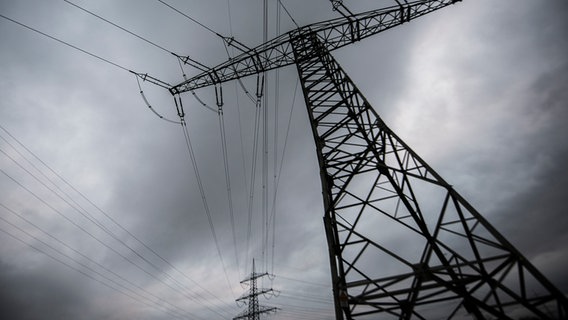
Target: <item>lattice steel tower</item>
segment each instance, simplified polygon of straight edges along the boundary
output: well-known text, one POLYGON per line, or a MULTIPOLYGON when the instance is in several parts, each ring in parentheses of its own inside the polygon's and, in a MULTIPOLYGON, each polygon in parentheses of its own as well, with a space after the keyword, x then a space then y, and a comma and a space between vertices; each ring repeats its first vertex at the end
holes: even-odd
POLYGON ((400 5, 357 14, 345 14, 340 18, 305 26, 286 33, 169 89, 174 96, 197 89, 292 64, 297 66, 314 137, 319 162, 325 209, 324 222, 329 250, 336 319, 516 319, 520 318, 567 319, 568 303, 566 297, 558 290, 437 173, 388 128, 329 52, 454 3, 458 0, 407 1, 400 5), (407 244, 400 250, 400 240, 407 244))
POLYGON ((235 320, 260 320, 263 314, 273 313, 277 311, 277 307, 268 307, 259 304, 258 297, 261 295, 274 295, 274 289, 259 288, 257 284, 258 279, 269 275, 266 273, 257 273, 255 269, 255 263, 253 258, 252 269, 252 273, 245 279, 240 284, 248 284, 250 290, 237 299, 236 302, 245 304, 248 307, 244 311, 232 319, 235 320))

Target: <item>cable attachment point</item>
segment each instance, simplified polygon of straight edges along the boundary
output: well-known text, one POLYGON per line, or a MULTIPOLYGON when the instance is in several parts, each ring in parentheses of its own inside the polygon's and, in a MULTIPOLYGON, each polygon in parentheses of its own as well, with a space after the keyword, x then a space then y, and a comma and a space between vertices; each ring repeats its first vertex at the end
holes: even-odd
POLYGON ((332 10, 335 11, 336 11, 338 7, 342 5, 342 0, 331 0, 332 4, 332 10))
POLYGON ((339 13, 344 17, 349 19, 350 17, 354 15, 343 3, 343 0, 330 0, 330 1, 332 4, 332 9, 333 11, 337 11, 339 13))
POLYGON ((251 51, 252 49, 242 43, 237 40, 232 36, 231 37, 221 36, 221 37, 226 45, 226 46, 231 47, 233 47, 238 50, 244 53, 247 52, 251 51))
POLYGON ((222 108, 224 104, 223 99, 223 93, 221 84, 220 83, 215 85, 215 91, 216 103, 218 107, 218 113, 221 114, 222 114, 222 108))
POLYGON ((171 89, 172 85, 168 83, 151 76, 146 73, 140 73, 130 70, 129 71, 129 72, 135 75, 139 78, 143 80, 166 89, 171 89))
POLYGON ((174 101, 178 115, 183 122, 185 114, 182 102, 181 97, 180 95, 175 95, 174 97, 174 101), (178 102, 179 100, 179 104, 178 102))
POLYGON ((172 52, 171 54, 175 56, 178 60, 179 62, 185 64, 183 65, 188 65, 203 72, 207 71, 210 68, 205 65, 193 59, 188 56, 181 56, 172 52))
POLYGON ((259 74, 261 75, 257 75, 256 98, 257 96, 257 105, 259 105, 259 103, 263 95, 264 89, 264 74, 259 74))

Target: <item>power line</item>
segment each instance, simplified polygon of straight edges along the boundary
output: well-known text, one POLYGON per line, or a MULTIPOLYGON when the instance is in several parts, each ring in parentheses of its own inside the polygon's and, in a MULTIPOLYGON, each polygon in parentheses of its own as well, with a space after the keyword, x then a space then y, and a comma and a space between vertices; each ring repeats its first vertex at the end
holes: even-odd
POLYGON ((232 195, 230 173, 229 167, 228 152, 226 137, 224 117, 222 104, 218 104, 218 114, 219 124, 221 139, 221 143, 223 156, 225 179, 227 190, 228 203, 230 219, 231 228, 233 240, 236 263, 237 269, 239 266, 239 256, 236 237, 235 224, 234 212, 232 195))
MULTIPOLYGON (((127 244, 114 233, 111 231, 79 205, 78 208, 73 205, 56 192, 19 163, 4 151, 0 149, 1 152, 42 185, 62 200, 68 205, 88 220, 125 247, 157 271, 162 272, 165 276, 176 284, 177 288, 168 283, 142 266, 118 251, 70 218, 57 209, 21 183, 1 169, 0 171, 9 178, 41 202, 57 213, 92 238, 143 272, 186 297, 203 305, 214 313, 219 313, 215 310, 210 308, 199 300, 200 298, 198 295, 192 296, 186 292, 191 292, 181 282, 149 260, 140 253, 127 244)), ((72 200, 72 202, 77 203, 72 200)))
MULTIPOLYGON (((240 151, 244 185, 244 190, 248 191, 249 187, 246 163, 244 142, 243 135, 243 129, 241 118, 241 106, 239 98, 238 89, 237 83, 234 83, 235 93, 235 101, 237 108, 237 114, 238 126, 240 142, 240 151)), ((229 35, 233 38, 232 16, 231 11, 230 0, 227 0, 227 10, 229 29, 229 35)), ((241 79, 238 79, 238 83, 245 94, 254 104, 256 101, 252 96, 245 86, 241 79)), ((248 242, 247 244, 246 252, 245 268, 243 273, 246 274, 246 265, 248 261, 248 242)), ((223 42, 228 58, 231 59, 231 55, 229 51, 228 47, 225 42, 223 42)), ((235 48, 231 46, 231 51, 234 55, 235 48)), ((238 266, 240 274, 240 263, 238 266)), ((248 232, 247 237, 248 239, 248 232)), ((255 110, 256 113, 256 107, 255 110)))
MULTIPOLYGON (((197 160, 194 153, 189 133, 187 126, 183 113, 180 113, 181 124, 187 149, 196 178, 202 201, 209 225, 219 258, 228 284, 231 292, 234 297, 233 289, 229 279, 217 236, 213 222, 210 210, 205 193, 202 181, 197 164, 197 160)), ((183 110, 183 106, 181 106, 181 99, 179 99, 179 106, 178 111, 183 110)), ((176 99, 176 107, 178 103, 176 99)))
MULTIPOLYGON (((102 284, 137 301, 153 308, 153 306, 132 295, 105 282, 82 270, 50 254, 46 251, 41 249, 34 245, 29 243, 13 234, 0 227, 0 230, 11 237, 23 243, 54 260, 80 273, 85 276, 102 284)), ((13 227, 38 242, 50 248, 54 251, 88 270, 93 273, 115 285, 143 298, 144 297, 114 280, 107 277, 86 265, 74 259, 65 253, 57 249, 40 239, 0 217, 0 219, 6 222, 13 227)), ((166 313, 173 315, 177 318, 180 316, 174 313, 169 310, 165 310, 166 313)))
MULTIPOLYGON (((174 287, 163 279, 152 273, 142 266, 120 252, 80 225, 75 221, 64 214, 28 188, 21 183, 2 169, 0 169, 0 172, 25 190, 42 203, 79 229, 96 241, 119 256, 126 261, 149 276, 165 285, 171 289, 176 291, 189 299, 200 303, 199 298, 193 297, 182 290, 188 290, 179 281, 172 277, 166 272, 158 268, 151 262, 120 240, 116 239, 117 241, 121 242, 143 260, 159 271, 163 273, 175 283, 179 288, 174 287)), ((92 222, 107 233, 107 229, 96 224, 95 222, 91 221, 92 222)), ((218 312, 212 309, 210 310, 214 312, 218 312)))
POLYGON ((163 116, 154 109, 149 102, 146 97, 142 89, 140 82, 138 78, 140 77, 136 76, 136 80, 140 91, 139 91, 143 100, 149 109, 159 118, 167 122, 169 122, 175 124, 180 124, 180 122, 178 121, 171 120, 163 116))
POLYGON ((169 4, 166 3, 162 0, 158 0, 159 2, 187 18, 213 34, 219 37, 224 38, 223 36, 207 26, 197 20, 186 14, 174 7, 169 4))
POLYGON ((292 281, 296 282, 313 286, 321 287, 326 288, 331 288, 331 285, 327 284, 319 283, 308 281, 302 279, 298 279, 279 275, 278 278, 290 281, 292 281))
MULTIPOLYGON (((84 194, 76 188, 66 179, 59 174, 13 135, 4 127, 0 124, 0 128, 17 143, 65 184, 96 209, 115 225, 125 232, 138 243, 151 253, 162 261, 172 269, 176 271, 186 279, 220 302, 228 305, 207 289, 191 278, 145 243, 139 238, 119 223, 110 215, 92 201, 84 194)), ((74 203, 84 211, 88 212, 75 202, 71 196, 58 187, 56 183, 48 177, 38 168, 24 155, 7 140, 4 137, 0 136, 9 146, 28 163, 70 199, 74 203)), ((5 152, 0 149, 0 151, 34 178, 39 181, 33 174, 24 168, 5 152)), ((92 222, 100 228, 102 224, 99 220, 92 218, 98 223, 92 222)), ((155 266, 153 267, 157 270, 162 272, 164 271, 155 266)), ((104 227, 103 232, 109 229, 104 227)), ((76 210, 79 210, 71 205, 70 206, 76 210)), ((169 276, 172 277, 169 273, 165 273, 169 276)), ((53 190, 49 189, 51 191, 57 195, 53 190)), ((124 244, 124 242, 119 240, 118 241, 124 244)))
MULTIPOLYGON (((111 61, 94 54, 57 38, 25 24, 0 14, 1 17, 19 25, 40 34, 65 45, 112 65, 121 69, 127 71, 131 73, 137 74, 129 69, 111 61)), ((117 27, 137 37, 162 49, 169 52, 168 50, 121 27, 99 16, 68 1, 64 0, 70 4, 74 5, 79 8, 102 19, 107 22, 112 24, 117 27)), ((118 253, 106 244, 101 241, 90 234, 93 238, 117 253, 118 253)), ((32 191, 26 188, 14 179, 10 177, 11 179, 30 192, 32 191)), ((89 234, 85 229, 76 224, 77 223, 71 222, 81 229, 89 234)), ((148 271, 138 265, 135 265, 140 269, 149 274, 148 271)), ((223 266, 226 275, 228 281, 228 278, 225 267, 223 266)), ((49 205, 39 198, 38 199, 43 202, 49 206, 49 205)), ((6 176, 7 172, 2 171, 6 176)), ((218 252, 220 249, 217 243, 218 252)), ((55 208, 50 206, 53 210, 55 208)), ((146 259, 140 257, 144 260, 146 259)), ((60 215, 62 215, 59 211, 60 215)), ((230 281, 229 284, 230 287, 230 281)), ((232 292, 232 286, 231 289, 232 292)))
POLYGON ((144 78, 144 80, 148 79, 148 81, 152 83, 167 89, 172 86, 165 82, 153 77, 151 77, 146 74, 141 74, 127 68, 117 63, 81 48, 63 40, 32 27, 16 20, 8 17, 0 13, 0 17, 23 27, 46 37, 57 42, 88 55, 108 64, 128 72, 144 78))
MULTIPOLYGON (((230 6, 228 2, 228 13, 229 21, 230 37, 226 37, 215 31, 192 17, 169 4, 168 4, 161 0, 157 0, 161 3, 166 6, 185 17, 191 21, 197 24, 216 36, 221 38, 228 56, 230 60, 232 57, 228 50, 227 45, 235 48, 234 42, 238 44, 237 48, 242 50, 243 48, 248 49, 247 47, 240 42, 234 39, 233 35, 232 26, 232 20, 230 10, 230 6)), ((244 84, 241 79, 236 79, 242 88, 245 93, 253 103, 255 99, 246 88, 244 84)), ((193 66, 205 72, 209 69, 201 69, 204 65, 197 62, 200 67, 197 67, 191 64, 193 66)), ((196 97, 202 105, 205 105, 196 95, 192 92, 196 97)), ((184 63, 187 63, 187 60, 184 60, 184 63)), ((193 63, 197 61, 192 60, 193 63)))
MULTIPOLYGON (((266 75, 265 81, 263 97, 263 107, 262 112, 263 118, 262 137, 263 135, 262 156, 262 227, 261 240, 262 256, 265 272, 267 269, 266 264, 267 260, 265 257, 267 245, 268 231, 267 222, 268 224, 268 99, 269 90, 266 84, 268 76, 266 75)), ((268 0, 263 0, 263 43, 268 42, 269 22, 268 0)))
MULTIPOLYGON (((195 60, 190 58, 189 56, 183 57, 148 39, 121 26, 105 18, 100 15, 93 12, 68 0, 62 0, 67 3, 95 17, 123 31, 167 53, 174 55, 178 61, 182 61, 187 64, 201 71, 207 70, 207 67, 201 63, 195 60)), ((158 83, 152 82, 156 84, 158 83)))
POLYGON ((53 40, 65 45, 81 52, 97 59, 106 63, 114 66, 128 72, 134 72, 129 69, 107 59, 95 54, 78 47, 67 42, 50 35, 32 27, 1 14, 0 13, 0 17, 12 22, 21 26, 37 33, 53 40))
POLYGON ((245 270, 247 270, 250 251, 250 245, 252 234, 253 209, 256 177, 256 170, 258 150, 261 118, 262 97, 264 92, 263 88, 264 84, 264 75, 259 74, 257 77, 257 87, 256 94, 257 98, 256 100, 253 141, 251 172, 248 209, 247 226, 247 245, 245 265, 245 270))
POLYGON ((104 21, 130 34, 156 47, 168 53, 173 53, 169 50, 135 33, 130 31, 115 23, 110 21, 107 19, 99 15, 80 6, 68 0, 62 0, 65 2, 83 11, 104 21))
MULTIPOLYGON (((201 105, 207 109, 215 113, 219 112, 218 111, 207 104, 198 96, 194 90, 190 90, 190 91, 194 97, 199 103, 201 105)), ((185 71, 182 64, 182 60, 180 59, 178 59, 178 63, 180 67, 181 73, 182 71, 182 76, 185 81, 187 81, 187 77, 185 73, 185 71)))
MULTIPOLYGON (((44 235, 48 237, 92 263, 96 265, 103 270, 113 275, 124 282, 139 290, 143 291, 147 294, 163 304, 167 305, 182 312, 186 312, 186 311, 160 298, 143 288, 92 259, 83 253, 75 249, 60 239, 54 236, 25 217, 14 210, 1 203, 0 206, 13 215, 24 221, 39 231, 44 235)), ((132 290, 121 285, 108 277, 103 275, 95 270, 62 251, 56 248, 35 236, 34 236, 22 228, 12 223, 0 216, 0 220, 1 220, 23 233, 33 238, 39 242, 87 269, 96 274, 120 286, 129 291, 141 296, 142 298, 150 300, 150 299, 140 295, 132 290)), ((157 304, 157 302, 152 301, 152 302, 157 304)))
MULTIPOLYGON (((281 156, 279 169, 277 174, 275 174, 276 179, 275 183, 271 213, 270 220, 272 220, 273 229, 272 248, 272 258, 271 256, 272 264, 272 268, 274 267, 274 256, 276 236, 275 237, 276 230, 275 226, 276 216, 276 204, 282 170, 287 148, 293 113, 295 105, 297 95, 297 91, 299 84, 299 78, 297 78, 288 119, 287 127, 285 135, 283 148, 281 156)), ((272 273, 274 273, 273 269, 272 270, 272 273)), ((276 168, 273 169, 276 170, 276 168)))
MULTIPOLYGON (((154 269, 163 273, 170 279, 176 283, 179 288, 189 292, 185 285, 184 285, 167 272, 160 268, 143 256, 143 254, 134 249, 103 225, 103 223, 74 201, 70 195, 57 186, 55 182, 48 177, 25 156, 20 152, 8 141, 4 137, 0 136, 7 144, 50 182, 55 186, 73 202, 77 207, 72 205, 25 168, 18 162, 1 149, 0 152, 6 155, 12 161, 36 180, 45 187, 90 221, 102 230, 127 248, 147 263, 151 265, 154 269)), ((115 225, 125 232, 155 256, 192 283, 203 290, 216 300, 226 304, 215 295, 180 270, 120 224, 107 213, 89 199, 55 171, 46 163, 28 148, 5 128, 0 124, 0 129, 7 133, 10 137, 44 166, 69 187, 78 194, 101 213, 115 225)), ((208 301, 198 295, 191 297, 180 291, 168 285, 172 289, 203 305, 213 312, 217 313, 217 311, 212 309, 199 300, 208 301)), ((166 283, 154 276, 152 276, 156 279, 167 285, 166 283)), ((126 260, 132 263, 129 259, 126 260)))
MULTIPOLYGON (((72 2, 68 0, 63 0, 67 3, 104 21, 136 37, 166 52, 171 53, 177 56, 177 55, 161 46, 135 33, 130 31, 119 25, 72 2)), ((179 13, 185 16, 189 19, 218 36, 220 35, 203 24, 162 1, 158 1, 179 13)), ((180 122, 185 129, 186 140, 192 160, 195 164, 196 173, 198 174, 194 156, 191 156, 193 152, 191 147, 191 143, 189 139, 189 135, 184 121, 180 122)), ((220 255, 221 255, 216 234, 212 222, 208 206, 205 205, 208 218, 212 231, 214 239, 220 255)), ((141 89, 139 90, 148 107, 159 117, 167 121, 174 122, 163 117, 154 110, 148 102, 141 89)), ((234 236, 234 220, 232 212, 232 201, 229 199, 231 207, 231 220, 233 227, 233 238, 234 236)), ((207 107, 207 105, 200 100, 194 93, 194 95, 201 104, 207 107)), ((202 192, 202 198, 205 199, 204 192, 202 192)), ((202 186, 200 182, 199 184, 202 191, 202 186)), ((227 185, 230 191, 230 184, 227 185)), ((139 81, 138 84, 140 86, 139 81)), ((236 240, 235 245, 236 247, 236 240)))
POLYGON ((299 29, 300 27, 296 21, 294 19, 290 13, 284 5, 281 0, 277 0, 280 5, 284 10, 288 16, 297 28, 299 29))
POLYGON ((294 300, 307 301, 314 303, 321 304, 329 305, 333 305, 333 299, 331 296, 329 297, 316 296, 303 294, 298 292, 293 292, 292 294, 282 293, 279 295, 283 298, 286 298, 294 300))
MULTIPOLYGON (((277 180, 278 155, 279 121, 278 117, 279 115, 280 86, 280 69, 275 69, 275 88, 274 101, 275 105, 274 110, 274 122, 273 161, 273 171, 274 169, 273 178, 273 182, 274 194, 273 198, 272 211, 276 210, 275 209, 275 199, 277 180)), ((269 226, 270 224, 270 220, 272 220, 272 230, 271 265, 271 273, 274 274, 274 262, 275 236, 276 226, 275 221, 277 220, 271 219, 272 213, 269 217, 269 226)), ((281 6, 276 5, 276 36, 279 36, 281 32, 281 6)))

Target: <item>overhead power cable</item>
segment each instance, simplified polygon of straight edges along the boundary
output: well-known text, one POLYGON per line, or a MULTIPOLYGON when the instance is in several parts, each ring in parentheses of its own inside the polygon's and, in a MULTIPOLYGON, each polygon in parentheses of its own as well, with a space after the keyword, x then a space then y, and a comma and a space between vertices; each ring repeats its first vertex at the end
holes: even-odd
MULTIPOLYGON (((190 91, 194 97, 199 103, 201 105, 207 109, 215 113, 219 112, 218 111, 210 106, 206 103, 198 96, 194 90, 190 90, 190 91)), ((178 59, 178 63, 184 80, 187 81, 187 77, 184 70, 181 59, 178 59)))
MULTIPOLYGON (((110 280, 106 282, 90 274, 85 271, 80 269, 61 259, 50 254, 46 251, 41 249, 37 246, 31 243, 26 241, 12 233, 0 227, 0 231, 4 233, 14 239, 20 242, 45 255, 51 259, 81 274, 86 277, 99 283, 132 299, 145 305, 149 307, 154 308, 155 306, 146 301, 141 300, 141 298, 127 292, 126 289, 118 289, 123 286, 110 280), (114 285, 109 284, 114 283, 114 285)), ((168 310, 157 309, 167 313, 176 318, 180 318, 180 316, 168 310)), ((43 242, 31 235, 28 235, 33 239, 39 242, 43 242)), ((86 268, 90 268, 83 264, 81 265, 86 268)), ((65 255, 63 252, 59 254, 65 255)), ((98 275, 103 278, 105 277, 98 275)), ((77 262, 75 263, 81 264, 77 262)))
MULTIPOLYGON (((26 169, 22 168, 35 179, 47 188, 83 216, 117 241, 133 252, 137 256, 151 266, 156 270, 161 272, 177 286, 176 288, 163 279, 137 263, 132 259, 120 252, 115 248, 95 235, 77 222, 66 215, 60 210, 56 208, 20 182, 2 169, 0 171, 3 174, 46 206, 79 229, 94 240, 149 276, 154 279, 187 298, 203 305, 213 312, 217 313, 218 311, 211 309, 206 305, 202 303, 199 296, 192 296, 188 294, 189 290, 181 283, 167 272, 158 267, 119 238, 107 228, 101 225, 97 220, 93 220, 93 216, 87 216, 82 212, 71 204, 52 189, 48 187, 40 180, 26 169)), ((3 154, 7 155, 4 151, 0 150, 3 154)))
POLYGON ((264 75, 260 74, 257 74, 257 88, 256 93, 257 97, 256 102, 254 126, 252 158, 251 171, 250 186, 248 204, 247 233, 246 257, 245 264, 245 270, 248 270, 248 264, 252 234, 253 209, 256 178, 256 171, 258 151, 261 117, 262 99, 264 91, 263 87, 264 85, 264 75))
POLYGON ((288 10, 284 5, 281 0, 277 0, 280 5, 284 10, 288 16, 297 28, 299 29, 300 27, 296 21, 294 19, 288 10))
POLYGON ((228 203, 231 229, 233 239, 235 258, 237 268, 240 266, 238 249, 235 226, 234 210, 233 203, 233 199, 232 195, 230 173, 227 144, 225 126, 222 104, 218 104, 218 115, 222 149, 224 166, 225 178, 227 190, 228 203))
MULTIPOLYGON (((261 181, 262 185, 261 204, 261 229, 260 238, 261 254, 263 265, 263 270, 267 272, 267 263, 266 254, 268 234, 268 225, 267 227, 268 219, 268 107, 269 103, 268 88, 268 75, 263 71, 263 78, 264 82, 263 89, 262 127, 262 168, 261 181)), ((269 23, 268 4, 268 0, 263 0, 263 36, 262 40, 264 44, 268 41, 269 23)))
MULTIPOLYGON (((233 37, 232 26, 231 27, 232 21, 230 13, 230 4, 229 7, 229 18, 230 36, 226 37, 192 17, 167 3, 162 0, 157 0, 161 3, 169 8, 185 17, 191 21, 197 24, 211 33, 216 36, 222 39, 226 51, 229 58, 233 57, 229 52, 227 46, 231 46, 232 48, 236 48, 242 51, 246 51, 251 50, 247 46, 238 41, 233 37)), ((240 78, 237 80, 240 85, 247 96, 253 102, 255 102, 255 99, 246 88, 244 84, 240 78)), ((205 72, 209 69, 201 63, 199 67, 195 66, 192 63, 191 65, 205 72)), ((178 56, 182 61, 186 64, 190 64, 186 60, 182 59, 178 56)), ((192 60, 190 60, 195 63, 197 61, 192 60)))
POLYGON ((154 109, 149 102, 146 97, 142 89, 138 76, 136 76, 136 80, 140 91, 139 91, 143 100, 149 109, 159 118, 167 122, 168 122, 176 124, 182 124, 178 121, 171 120, 163 116, 154 109))
MULTIPOLYGON (((237 83, 234 83, 235 95, 235 101, 237 109, 237 120, 239 134, 241 162, 242 166, 243 179, 244 185, 245 194, 247 194, 249 187, 246 162, 244 142, 243 135, 243 128, 241 118, 241 106, 238 92, 240 92, 238 88, 237 83)), ((230 36, 233 37, 233 33, 232 18, 230 0, 227 0, 227 10, 229 33, 230 36)), ((248 98, 254 103, 257 101, 254 98, 246 88, 244 84, 239 77, 238 83, 248 98)), ((233 55, 234 57, 235 48, 231 48, 232 56, 229 52, 228 47, 224 41, 224 47, 226 51, 227 56, 230 60, 233 55)), ((246 267, 246 261, 245 264, 245 268, 243 271, 244 275, 247 272, 246 267)), ((240 264, 238 265, 239 271, 239 277, 240 275, 240 264)), ((248 262, 248 254, 246 258, 248 262)), ((248 253, 248 246, 246 249, 248 253)))
POLYGON ((159 2, 187 18, 213 34, 219 37, 224 38, 223 36, 204 24, 181 11, 167 3, 162 0, 158 0, 159 2))
MULTIPOLYGON (((272 213, 275 209, 275 201, 277 178, 278 157, 279 123, 279 118, 280 82, 280 69, 275 69, 275 77, 274 112, 274 123, 273 160, 273 186, 274 192, 272 208, 272 213)), ((269 217, 268 225, 272 227, 272 245, 270 253, 270 257, 271 273, 274 274, 274 262, 275 236, 276 226, 275 219, 271 219, 269 217), (270 219, 273 222, 270 225, 270 219)), ((276 36, 279 36, 281 32, 281 5, 276 5, 276 36)))
POLYGON ((20 22, 1 14, 0 13, 0 17, 19 25, 32 31, 51 39, 72 48, 90 56, 128 72, 132 72, 131 70, 114 62, 95 54, 80 48, 67 42, 57 38, 39 30, 20 22))
POLYGON ((76 205, 71 204, 71 203, 42 181, 8 154, 4 150, 0 149, 0 153, 2 153, 47 189, 53 193, 78 213, 88 220, 125 247, 150 266, 155 270, 162 273, 178 287, 174 287, 163 279, 159 277, 130 258, 121 253, 110 245, 99 238, 75 221, 50 204, 44 199, 39 196, 7 173, 4 170, 0 169, 1 172, 37 199, 69 222, 105 247, 113 252, 146 274, 189 299, 201 304, 214 313, 219 312, 209 307, 203 303, 198 295, 191 296, 188 292, 190 292, 185 285, 175 278, 168 272, 158 266, 117 236, 116 234, 106 227, 97 219, 74 201, 70 200, 76 205))
MULTIPOLYGON (((39 162, 73 191, 95 208, 115 225, 127 234, 147 250, 166 264, 170 268, 177 272, 186 279, 212 297, 222 303, 226 303, 221 300, 215 295, 195 281, 150 247, 119 223, 76 188, 67 180, 59 174, 33 152, 13 135, 4 127, 0 124, 0 128, 22 148, 39 162)), ((19 151, 10 142, 0 135, 0 138, 6 142, 21 157, 27 161, 32 167, 46 178, 50 182, 60 190, 87 215, 86 218, 107 233, 109 229, 103 226, 100 220, 97 220, 76 202, 72 198, 72 197, 57 186, 56 182, 49 178, 24 155, 19 151)), ((139 253, 124 243, 123 240, 117 239, 133 252, 152 265, 158 271, 164 272, 162 269, 149 262, 147 259, 143 258, 141 253, 139 253)), ((37 177, 24 168, 5 152, 0 150, 3 153, 25 171, 49 189, 43 182, 39 181, 37 177)), ((63 199, 62 199, 80 213, 80 211, 63 199)), ((166 275, 173 279, 173 277, 166 271, 166 275)), ((60 198, 62 197, 50 189, 54 193, 60 198)), ((185 287, 182 285, 178 282, 178 286, 185 287)), ((196 295, 196 297, 203 299, 203 298, 196 295)), ((197 302, 202 304, 202 302, 196 301, 197 302)), ((195 299, 190 297, 191 300, 195 299)))
POLYGON ((331 288, 331 284, 327 284, 314 282, 301 279, 293 278, 280 275, 279 274, 278 278, 299 283, 306 285, 314 286, 324 288, 331 288))
POLYGON ((60 239, 54 236, 28 219, 23 215, 1 203, 0 206, 13 215, 24 221, 44 235, 60 244, 67 249, 80 256, 101 269, 133 287, 137 290, 142 291, 153 298, 149 298, 138 293, 132 289, 125 286, 86 265, 63 251, 58 249, 4 218, 0 215, 0 219, 14 228, 25 234, 48 247, 78 264, 90 271, 132 293, 146 299, 157 306, 166 308, 166 310, 172 309, 176 309, 174 316, 179 317, 188 311, 182 309, 155 295, 146 289, 136 284, 99 263, 78 250, 72 247, 60 239))
POLYGON ((181 124, 187 149, 197 182, 201 197, 203 206, 207 217, 210 229, 216 248, 228 285, 233 296, 234 296, 234 292, 227 271, 215 229, 207 200, 200 173, 198 167, 189 132, 184 116, 183 107, 181 104, 181 97, 179 101, 174 98, 180 119, 181 124))
POLYGON ((122 30, 127 33, 136 37, 162 50, 168 53, 172 53, 171 51, 135 33, 130 31, 115 23, 99 15, 80 6, 68 0, 62 0, 65 2, 85 12, 106 22, 122 30))
MULTIPOLYGON (((167 53, 174 55, 177 59, 177 60, 189 65, 201 71, 207 71, 208 67, 197 61, 193 59, 188 56, 181 56, 162 46, 140 35, 121 26, 116 23, 109 20, 105 18, 100 15, 93 12, 68 0, 62 0, 67 3, 107 23, 137 38, 167 53)), ((160 81, 155 81, 158 79, 152 79, 151 83, 157 84, 167 89, 170 85, 166 86, 160 85, 160 81)), ((146 78, 143 79, 146 80, 146 78)))
MULTIPOLYGON (((272 222, 273 227, 272 250, 272 258, 271 256, 272 263, 273 268, 274 266, 274 257, 275 243, 276 235, 275 237, 276 230, 275 226, 276 216, 276 204, 280 181, 282 174, 282 170, 287 148, 289 135, 291 127, 292 117, 295 105, 299 83, 299 78, 297 78, 288 119, 287 127, 284 140, 284 143, 281 156, 279 169, 277 174, 275 174, 276 179, 273 194, 273 199, 270 218, 272 222)), ((272 274, 275 271, 272 269, 272 274)))
POLYGON ((161 87, 168 89, 172 86, 165 82, 153 77, 148 76, 148 74, 143 74, 136 72, 108 59, 88 51, 51 35, 18 21, 8 17, 0 13, 0 17, 1 17, 7 20, 39 34, 57 42, 64 45, 90 56, 115 67, 133 74, 161 87))
MULTIPOLYGON (((244 142, 242 130, 240 103, 238 92, 237 84, 235 82, 235 101, 237 106, 238 120, 239 134, 240 136, 241 154, 245 185, 245 190, 248 190, 247 170, 246 167, 244 142)), ((233 33, 232 18, 230 2, 232 0, 227 0, 227 12, 229 24, 229 35, 233 38, 233 33)), ((254 103, 256 103, 256 99, 252 95, 247 89, 242 81, 242 79, 238 78, 238 82, 244 92, 249 99, 254 103)), ((224 45, 226 52, 229 59, 234 55, 234 48, 231 48, 233 55, 230 54, 227 46, 224 45)))
POLYGON ((208 67, 197 61, 193 59, 188 56, 181 56, 162 46, 155 43, 156 42, 151 41, 146 38, 139 35, 103 17, 102 16, 84 8, 68 0, 62 0, 67 3, 107 23, 151 45, 163 51, 171 54, 175 56, 177 60, 189 65, 201 71, 207 71, 208 67))

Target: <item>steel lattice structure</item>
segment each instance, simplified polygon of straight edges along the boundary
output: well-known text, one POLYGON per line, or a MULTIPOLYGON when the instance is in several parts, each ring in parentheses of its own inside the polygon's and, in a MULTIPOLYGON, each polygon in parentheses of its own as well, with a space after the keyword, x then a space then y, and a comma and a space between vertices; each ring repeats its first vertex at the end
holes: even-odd
POLYGON ((331 51, 456 2, 452 0, 423 0, 310 25, 289 32, 171 88, 170 92, 174 95, 287 65, 296 64, 301 82, 318 156, 325 207, 324 222, 328 242, 337 319, 471 319, 514 319, 528 317, 543 319, 564 319, 568 317, 568 302, 565 296, 557 289, 436 172, 389 129, 333 57, 331 51), (401 242, 408 244, 401 249, 401 242))
POLYGON ((332 268, 332 278, 339 307, 337 318, 358 319, 378 313, 390 314, 399 319, 433 319, 441 316, 433 307, 449 310, 442 318, 456 318, 472 313, 476 319, 512 319, 513 315, 524 316, 531 315, 542 319, 567 317, 566 298, 440 176, 388 128, 328 51, 313 34, 296 37, 293 44, 297 57, 297 65, 313 130, 320 166, 325 209, 324 221, 326 229, 332 268), (384 225, 385 231, 396 232, 396 237, 379 244, 376 239, 381 230, 370 230, 369 226, 384 225), (543 289, 537 297, 526 291, 529 281, 537 281, 543 289), (408 249, 395 252, 388 247, 397 247, 397 237, 409 243, 408 249))
POLYGON ((239 320, 243 319, 254 320, 260 320, 261 315, 276 312, 278 308, 264 306, 259 304, 258 297, 261 295, 274 294, 274 290, 270 289, 258 288, 257 281, 260 277, 268 276, 268 273, 256 273, 254 260, 253 259, 252 268, 252 273, 240 283, 249 285, 249 292, 244 294, 235 301, 238 303, 243 303, 247 305, 247 309, 245 310, 237 316, 232 319, 235 320, 239 320))

